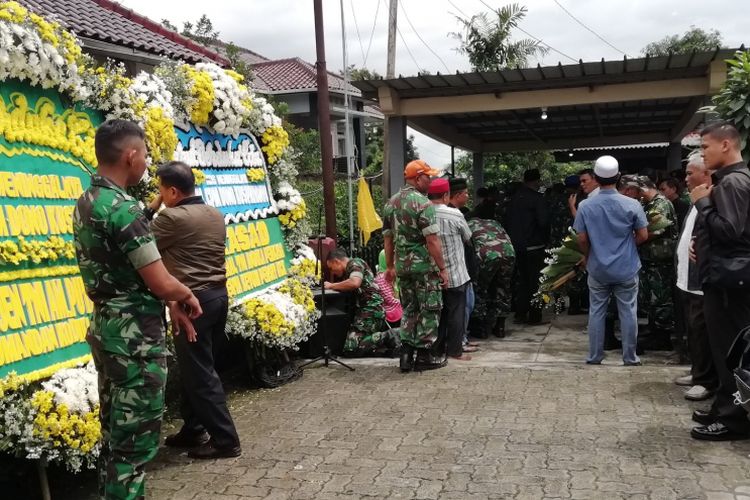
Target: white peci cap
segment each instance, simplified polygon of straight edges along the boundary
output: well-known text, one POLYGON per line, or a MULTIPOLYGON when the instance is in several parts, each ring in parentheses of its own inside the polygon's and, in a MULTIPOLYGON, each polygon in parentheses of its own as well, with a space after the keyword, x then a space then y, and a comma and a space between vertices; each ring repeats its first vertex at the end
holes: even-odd
POLYGON ((605 179, 616 177, 619 173, 619 163, 614 157, 607 155, 598 158, 595 163, 594 168, 594 174, 599 177, 605 179))

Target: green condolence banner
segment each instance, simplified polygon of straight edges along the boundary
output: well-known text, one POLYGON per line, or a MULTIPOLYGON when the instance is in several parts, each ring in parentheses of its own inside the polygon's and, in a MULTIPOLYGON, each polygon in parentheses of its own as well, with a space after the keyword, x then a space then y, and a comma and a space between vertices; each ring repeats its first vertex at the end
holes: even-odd
POLYGON ((72 213, 76 200, 88 185, 93 161, 93 136, 101 119, 100 114, 69 106, 56 91, 36 88, 20 82, 8 81, 0 84, 0 377, 13 371, 31 378, 41 378, 58 369, 87 359, 89 352, 85 337, 92 305, 86 296, 72 249, 72 213))
MULTIPOLYGON (((76 200, 89 184, 90 172, 95 171, 93 141, 96 128, 103 119, 99 113, 73 106, 53 90, 43 90, 18 81, 0 82, 0 378, 13 371, 31 380, 47 377, 59 369, 88 361, 90 353, 85 337, 93 307, 86 295, 72 248, 72 214, 76 200)), ((175 156, 203 171, 206 181, 198 190, 208 202, 223 212, 227 226, 227 287, 234 302, 240 302, 286 278, 292 256, 285 244, 268 180, 265 161, 255 138, 245 133, 236 137, 224 136, 188 125, 176 129, 181 140, 175 156), (248 181, 247 169, 263 171, 248 181)))

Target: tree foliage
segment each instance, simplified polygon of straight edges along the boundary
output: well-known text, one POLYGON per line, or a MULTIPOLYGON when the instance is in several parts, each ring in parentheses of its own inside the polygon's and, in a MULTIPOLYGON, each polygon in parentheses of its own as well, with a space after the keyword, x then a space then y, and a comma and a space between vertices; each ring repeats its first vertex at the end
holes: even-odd
POLYGON ((176 26, 166 19, 162 19, 162 24, 166 27, 183 35, 208 48, 213 48, 219 40, 219 31, 214 30, 213 23, 207 15, 203 14, 196 23, 188 22, 183 22, 183 29, 179 30, 176 26))
POLYGON ((524 18, 527 12, 527 7, 514 3, 502 7, 490 13, 482 12, 467 19, 457 16, 463 32, 451 34, 460 42, 459 53, 467 55, 472 66, 475 71, 495 71, 518 66, 527 67, 530 58, 545 55, 549 50, 540 41, 528 38, 515 40, 511 38, 512 32, 524 18))
POLYGON ((224 50, 225 55, 233 69, 245 78, 245 82, 250 82, 253 78, 253 73, 250 64, 241 58, 242 49, 232 42, 228 43, 230 44, 225 45, 224 50))
MULTIPOLYGON (((511 183, 522 181, 524 171, 531 169, 539 169, 541 174, 543 183, 548 186, 562 182, 567 175, 576 174, 581 170, 590 166, 580 162, 560 163, 556 162, 553 153, 546 151, 532 151, 528 152, 516 152, 485 154, 483 158, 484 164, 484 185, 489 186, 504 186, 511 183)), ((456 173, 471 179, 473 171, 472 155, 466 154, 456 159, 456 173)))
POLYGON ((682 36, 678 35, 667 36, 657 41, 648 44, 642 51, 643 55, 662 56, 672 54, 683 54, 690 53, 694 51, 707 51, 715 49, 722 45, 722 37, 719 31, 715 29, 707 31, 692 25, 682 36))
POLYGON ((730 65, 726 81, 719 92, 713 99, 715 110, 722 118, 734 124, 740 133, 742 144, 743 155, 746 161, 750 159, 750 50, 745 51, 738 51, 733 58, 726 62, 730 65))

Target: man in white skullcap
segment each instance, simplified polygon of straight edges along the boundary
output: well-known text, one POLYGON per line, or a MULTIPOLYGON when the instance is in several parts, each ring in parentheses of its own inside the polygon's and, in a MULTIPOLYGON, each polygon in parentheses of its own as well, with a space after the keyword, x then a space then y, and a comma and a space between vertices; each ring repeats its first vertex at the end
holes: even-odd
POLYGON ((610 156, 602 156, 595 162, 594 175, 601 188, 599 195, 580 203, 573 227, 578 234, 579 244, 585 256, 589 290, 589 352, 586 364, 601 364, 604 357, 604 342, 605 320, 610 294, 617 303, 622 335, 623 363, 627 366, 641 365, 636 353, 637 333, 637 309, 638 275, 641 265, 636 247, 648 238, 646 215, 640 203, 619 193, 615 187, 619 178, 619 165, 616 159, 610 156))

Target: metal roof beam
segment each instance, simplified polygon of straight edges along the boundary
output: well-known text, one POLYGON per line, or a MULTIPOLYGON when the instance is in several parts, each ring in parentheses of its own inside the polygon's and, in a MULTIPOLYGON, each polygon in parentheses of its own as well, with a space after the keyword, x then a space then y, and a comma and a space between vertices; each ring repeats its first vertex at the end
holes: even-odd
MULTIPOLYGON (((576 139, 572 138, 559 140, 551 140, 547 141, 548 149, 571 149, 585 147, 601 147, 634 144, 669 142, 668 133, 649 133, 647 134, 635 134, 607 137, 585 137, 576 139)), ((499 152, 538 150, 540 145, 535 141, 497 141, 482 143, 484 153, 499 152)))
MULTIPOLYGON (((524 91, 505 93, 498 97, 493 93, 453 97, 401 98, 397 106, 384 106, 381 98, 381 108, 385 114, 393 114, 411 116, 514 110, 543 107, 567 106, 642 100, 645 95, 650 99, 663 99, 680 97, 703 96, 709 92, 709 82, 706 77, 668 80, 558 89, 524 91)), ((388 94, 381 88, 380 93, 387 96, 395 94, 395 90, 388 94)))

